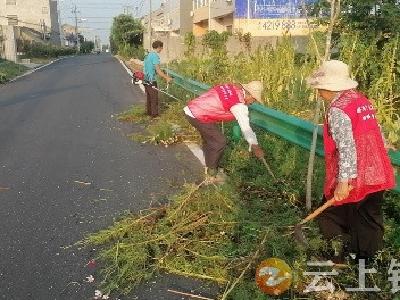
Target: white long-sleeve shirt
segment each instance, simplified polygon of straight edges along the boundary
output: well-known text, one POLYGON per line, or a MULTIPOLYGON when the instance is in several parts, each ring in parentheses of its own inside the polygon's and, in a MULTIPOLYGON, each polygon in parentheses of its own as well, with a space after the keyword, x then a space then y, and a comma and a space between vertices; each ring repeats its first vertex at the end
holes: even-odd
MULTIPOLYGON (((252 129, 250 125, 249 112, 248 108, 245 104, 241 103, 239 103, 233 106, 232 106, 230 110, 231 112, 234 116, 236 120, 237 120, 242 132, 245 139, 249 144, 249 146, 254 145, 258 145, 258 141, 256 135, 252 129)), ((185 114, 193 118, 195 118, 187 105, 184 109, 185 114)))

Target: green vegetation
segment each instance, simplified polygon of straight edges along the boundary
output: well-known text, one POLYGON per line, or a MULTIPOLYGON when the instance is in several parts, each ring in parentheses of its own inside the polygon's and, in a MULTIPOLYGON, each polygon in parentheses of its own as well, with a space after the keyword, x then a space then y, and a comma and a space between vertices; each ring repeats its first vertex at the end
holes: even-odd
POLYGON ((145 114, 145 107, 142 105, 134 105, 124 112, 119 114, 117 117, 118 120, 124 122, 138 123, 142 123, 150 120, 150 117, 145 114))
MULTIPOLYGON (((219 35, 214 31, 205 36, 203 43, 204 50, 202 56, 190 56, 170 65, 171 68, 182 74, 199 81, 214 84, 220 83, 222 78, 227 82, 244 82, 252 80, 262 80, 266 88, 263 97, 265 105, 312 121, 315 102, 315 96, 306 83, 306 79, 319 63, 314 42, 311 38, 306 52, 302 54, 296 53, 291 38, 285 37, 280 40, 275 47, 269 46, 261 47, 252 52, 241 53, 236 56, 228 55, 225 48, 226 35, 219 35)), ((378 111, 379 118, 390 141, 394 144, 400 143, 400 104, 400 54, 399 50, 400 40, 398 36, 388 39, 380 50, 376 43, 365 42, 359 33, 349 34, 341 34, 338 46, 338 50, 333 57, 342 59, 351 66, 353 75, 360 83, 360 89, 372 99, 378 111)), ((319 45, 319 52, 323 53, 323 34, 317 34, 315 39, 319 45)), ((193 42, 188 36, 187 40, 188 54, 193 46, 193 42)))
MULTIPOLYGON (((313 278, 304 275, 304 271, 313 271, 305 264, 310 260, 319 260, 336 250, 337 242, 324 242, 315 223, 310 223, 306 230, 308 241, 307 246, 296 245, 292 236, 293 227, 305 214, 305 182, 309 152, 263 132, 258 131, 259 142, 266 151, 267 159, 279 181, 272 180, 261 163, 251 156, 244 141, 230 141, 223 164, 230 181, 221 187, 188 184, 164 206, 126 217, 108 229, 88 237, 84 242, 88 245, 96 245, 102 248, 100 256, 105 265, 103 286, 106 291, 121 290, 127 292, 156 273, 164 271, 216 282, 222 287, 219 299, 242 300, 246 299, 257 300, 273 299, 259 292, 254 280, 255 268, 264 258, 277 257, 285 260, 293 268, 294 282, 291 289, 281 298, 290 299, 347 299, 335 294, 329 295, 320 293, 304 294, 303 290, 313 278)), ((177 72, 191 78, 211 84, 230 81, 243 82, 258 79, 263 81, 266 88, 264 95, 265 105, 311 120, 315 104, 315 94, 306 86, 306 79, 319 63, 319 53, 324 53, 324 34, 314 34, 305 53, 296 53, 290 37, 283 37, 274 48, 269 46, 251 49, 251 37, 247 35, 240 36, 240 42, 245 44, 246 51, 236 56, 228 56, 226 46, 227 35, 209 31, 202 41, 203 55, 193 56, 196 41, 190 33, 185 38, 187 49, 185 58, 170 65, 177 72)), ((352 67, 352 74, 360 83, 360 89, 373 100, 390 141, 399 145, 400 125, 400 76, 399 32, 395 20, 399 17, 398 1, 371 1, 344 0, 341 7, 344 12, 334 35, 335 50, 332 57, 342 59, 352 67), (375 4, 376 13, 371 16, 371 10, 375 4)), ((377 294, 357 293, 350 294, 348 299, 393 299, 388 278, 389 260, 400 256, 400 230, 398 194, 387 193, 384 207, 386 232, 384 249, 377 255, 373 265, 379 273, 367 275, 367 286, 376 285, 383 290, 377 294)), ((198 140, 198 135, 186 121, 182 109, 193 95, 174 87, 169 91, 181 100, 172 102, 164 98, 164 112, 159 118, 147 122, 147 135, 138 137, 143 141, 166 145, 184 140, 198 140)), ((351 263, 332 280, 338 292, 347 287, 358 287, 358 267, 351 263)), ((324 174, 323 162, 319 157, 315 165, 313 193, 313 208, 320 204, 324 174)), ((122 116, 123 120, 137 122, 144 110, 134 109, 122 116)), ((315 14, 329 7, 327 1, 320 1, 314 9, 315 14)), ((232 136, 232 124, 223 128, 227 137, 232 136)))
POLYGON ((7 60, 0 59, 0 84, 4 83, 17 76, 20 75, 25 72, 28 68, 22 65, 16 64, 10 61, 5 61, 7 60))
POLYGON ((93 41, 83 41, 80 46, 80 53, 84 54, 88 54, 92 52, 95 46, 93 41))
MULTIPOLYGON (((230 177, 229 183, 221 187, 200 187, 195 184, 187 184, 179 194, 171 197, 168 205, 126 217, 108 229, 88 237, 85 243, 103 247, 100 256, 107 267, 103 269, 104 280, 103 285, 104 291, 121 290, 127 293, 144 280, 149 279, 154 274, 163 271, 216 282, 221 286, 221 298, 226 287, 230 286, 246 268, 243 279, 225 299, 239 300, 248 299, 270 299, 257 290, 254 279, 255 268, 265 258, 278 257, 288 262, 293 267, 295 280, 293 287, 285 296, 289 299, 304 297, 308 299, 324 299, 321 294, 303 295, 302 291, 312 278, 304 276, 303 272, 307 270, 306 262, 311 259, 317 259, 330 252, 333 246, 323 242, 314 223, 306 229, 309 245, 305 248, 296 244, 291 234, 293 225, 299 222, 304 213, 304 180, 308 158, 308 152, 260 131, 258 134, 261 144, 268 154, 268 160, 279 179, 284 179, 284 183, 276 183, 269 177, 261 163, 249 154, 244 141, 237 143, 231 141, 230 146, 225 156, 224 166, 230 177), (253 258, 255 251, 260 251, 259 257, 253 258)), ((379 254, 375 266, 381 272, 372 278, 385 292, 380 293, 380 299, 392 299, 387 285, 386 270, 391 257, 397 257, 400 253, 398 214, 400 211, 394 194, 386 200, 387 222, 386 249, 379 254)), ((335 279, 336 289, 346 286, 357 286, 357 270, 352 264, 335 279)), ((318 206, 321 195, 323 175, 323 162, 318 158, 315 176, 314 207, 318 206)), ((351 299, 365 299, 366 295, 360 293, 351 299)), ((225 128, 229 137, 231 128, 225 128)))
POLYGON ((111 30, 110 42, 112 54, 117 54, 125 58, 129 58, 134 57, 140 59, 144 59, 143 39, 143 27, 139 19, 136 19, 131 16, 125 15, 120 15, 114 18, 113 24, 111 30))
POLYGON ((24 53, 24 58, 56 58, 62 56, 66 56, 75 54, 76 50, 71 48, 60 47, 48 44, 36 43, 34 42, 30 43, 26 42, 28 43, 23 43, 21 46, 22 51, 20 51, 24 53))

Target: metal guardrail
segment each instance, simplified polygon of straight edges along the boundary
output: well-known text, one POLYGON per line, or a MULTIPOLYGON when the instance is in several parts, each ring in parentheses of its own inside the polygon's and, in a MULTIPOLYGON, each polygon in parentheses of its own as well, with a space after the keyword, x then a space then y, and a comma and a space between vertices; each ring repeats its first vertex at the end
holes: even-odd
POLYGON ((183 76, 173 71, 168 69, 164 69, 168 74, 174 78, 174 84, 175 84, 181 87, 187 91, 194 93, 195 95, 199 95, 204 92, 210 89, 211 87, 210 85, 203 83, 198 82, 191 79, 183 76))
MULTIPOLYGON (((250 106, 250 117, 251 123, 265 130, 281 137, 288 141, 301 147, 307 150, 310 150, 313 133, 315 126, 314 124, 294 116, 288 115, 282 112, 268 108, 260 104, 254 104, 250 106)), ((174 83, 189 92, 199 95, 208 90, 211 86, 185 77, 171 70, 164 69, 174 78, 174 83)), ((322 130, 321 126, 318 126, 318 136, 316 152, 319 156, 324 157, 322 130)), ((389 153, 392 162, 394 166, 400 167, 400 151, 391 151, 389 153)), ((400 173, 397 177, 397 186, 394 191, 400 192, 400 173)), ((235 132, 240 132, 239 130, 235 130, 235 132)))

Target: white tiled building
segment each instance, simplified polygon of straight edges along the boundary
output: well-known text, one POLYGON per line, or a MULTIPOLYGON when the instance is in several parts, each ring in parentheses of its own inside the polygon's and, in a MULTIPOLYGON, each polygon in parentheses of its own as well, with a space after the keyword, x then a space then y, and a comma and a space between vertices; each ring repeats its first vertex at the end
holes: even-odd
POLYGON ((56 0, 0 0, 0 25, 7 25, 30 28, 42 34, 45 39, 49 40, 53 43, 58 45, 61 43, 60 38, 57 2, 56 0))

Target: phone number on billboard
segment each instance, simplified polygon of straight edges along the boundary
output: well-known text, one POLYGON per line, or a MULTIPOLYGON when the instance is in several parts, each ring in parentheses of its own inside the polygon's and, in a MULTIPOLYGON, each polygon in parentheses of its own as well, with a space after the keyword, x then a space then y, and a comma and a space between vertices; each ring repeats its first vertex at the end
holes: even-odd
POLYGON ((260 25, 264 30, 271 31, 280 30, 303 29, 308 27, 306 22, 299 22, 293 19, 294 20, 269 20, 264 22, 260 22, 260 25))

